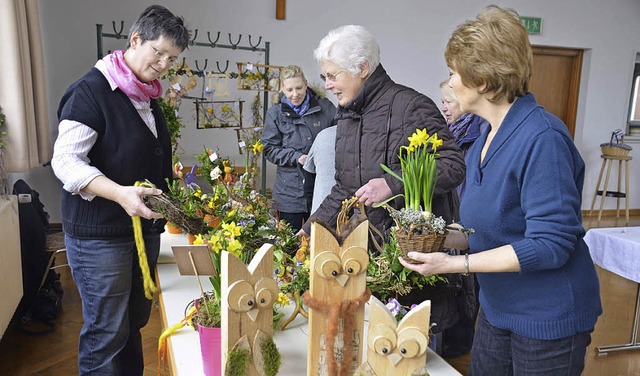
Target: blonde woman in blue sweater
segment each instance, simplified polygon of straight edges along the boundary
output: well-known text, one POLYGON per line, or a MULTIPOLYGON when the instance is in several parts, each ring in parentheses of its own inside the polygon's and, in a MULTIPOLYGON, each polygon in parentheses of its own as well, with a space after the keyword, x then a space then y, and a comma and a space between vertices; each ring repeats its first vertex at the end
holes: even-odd
POLYGON ((479 115, 490 123, 490 128, 481 134, 469 151, 465 193, 461 203, 461 224, 476 231, 467 237, 463 231, 452 231, 445 246, 461 249, 470 248, 470 255, 453 256, 443 253, 408 255, 424 263, 415 265, 402 262, 406 267, 427 275, 476 272, 480 288, 480 311, 471 354, 470 375, 580 375, 584 367, 585 352, 598 317, 602 312, 597 275, 584 239, 581 212, 581 198, 584 176, 584 163, 562 121, 537 104, 533 94, 527 91, 532 71, 532 52, 527 33, 515 12, 490 5, 476 19, 460 25, 450 38, 444 55, 451 72, 450 84, 464 111, 479 115))

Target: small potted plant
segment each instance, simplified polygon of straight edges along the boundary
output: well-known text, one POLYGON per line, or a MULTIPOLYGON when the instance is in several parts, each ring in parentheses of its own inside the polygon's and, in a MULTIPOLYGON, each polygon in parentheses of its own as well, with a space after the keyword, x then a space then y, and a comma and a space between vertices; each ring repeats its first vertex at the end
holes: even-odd
POLYGON ((411 143, 407 146, 401 146, 399 157, 401 164, 402 176, 398 175, 382 163, 382 169, 404 183, 404 194, 397 195, 377 205, 386 207, 395 223, 395 235, 405 258, 409 262, 413 261, 405 255, 411 251, 424 252, 440 251, 443 247, 444 241, 447 235, 446 224, 443 218, 432 213, 432 200, 437 178, 436 160, 438 147, 442 145, 442 140, 438 139, 437 134, 428 135, 426 129, 418 130, 408 138, 411 143), (399 196, 404 196, 405 206, 398 210, 386 204, 399 196))

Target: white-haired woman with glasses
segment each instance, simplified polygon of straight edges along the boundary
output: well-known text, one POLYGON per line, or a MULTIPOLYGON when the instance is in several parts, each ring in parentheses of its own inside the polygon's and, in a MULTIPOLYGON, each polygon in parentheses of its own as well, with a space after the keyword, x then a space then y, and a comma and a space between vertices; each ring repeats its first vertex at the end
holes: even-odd
MULTIPOLYGON (((310 234, 310 220, 318 220, 329 226, 334 226, 343 200, 355 195, 366 208, 368 219, 386 238, 393 222, 385 208, 373 208, 374 205, 403 192, 403 183, 381 169, 380 164, 385 164, 398 174, 402 172, 398 155, 401 146, 409 144, 408 138, 418 129, 426 128, 428 134, 437 133, 443 144, 438 150, 437 168, 438 175, 433 202, 433 212, 444 217, 448 223, 458 218, 456 189, 465 176, 464 160, 449 131, 446 122, 435 103, 428 97, 410 88, 395 83, 387 74, 380 62, 380 48, 372 34, 362 26, 348 25, 330 31, 320 42, 313 54, 322 71, 321 77, 325 82, 325 89, 332 92, 338 99, 339 105, 336 117, 337 124, 335 150, 336 183, 329 194, 303 227, 301 233, 310 234)), ((437 330, 442 330, 454 323, 457 317, 448 314, 450 300, 454 306, 454 301, 446 296, 438 307, 443 307, 442 314, 433 321, 438 323, 437 330)), ((399 210, 403 204, 399 198, 390 204, 399 210)), ((410 298, 420 302, 425 295, 410 298)), ((446 295, 442 288, 438 287, 439 292, 446 295)), ((416 294, 428 293, 416 290, 416 294)))
POLYGON ((317 135, 332 124, 336 110, 335 105, 324 96, 324 92, 318 93, 309 87, 302 69, 295 65, 289 65, 281 71, 281 91, 278 102, 270 108, 266 116, 261 140, 264 145, 264 155, 267 160, 276 165, 276 181, 273 188, 272 197, 280 219, 289 223, 294 232, 298 232, 304 222, 308 219, 311 207, 314 176, 303 169, 312 145, 317 135))
POLYGON ((182 19, 161 6, 155 5, 147 8, 133 24, 128 35, 126 49, 114 51, 98 61, 92 69, 72 85, 62 97, 58 111, 59 125, 52 163, 53 170, 63 184, 62 199, 62 220, 68 261, 81 297, 84 322, 79 341, 78 359, 79 375, 142 375, 144 366, 140 329, 146 325, 150 315, 152 301, 145 297, 142 278, 132 226, 132 216, 142 216, 142 229, 149 271, 154 269, 159 251, 160 237, 165 221, 143 203, 143 196, 157 195, 168 188, 165 179, 172 177, 172 161, 170 140, 164 117, 156 100, 162 93, 159 77, 169 69, 189 43, 190 34, 182 19), (147 179, 160 189, 134 186, 136 182, 147 179))

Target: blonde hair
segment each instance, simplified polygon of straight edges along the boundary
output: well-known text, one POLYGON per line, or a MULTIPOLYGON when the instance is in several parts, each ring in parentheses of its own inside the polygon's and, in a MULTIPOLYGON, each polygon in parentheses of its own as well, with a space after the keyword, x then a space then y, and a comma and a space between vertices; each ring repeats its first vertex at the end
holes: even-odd
POLYGON ((296 65, 289 65, 282 69, 282 70, 280 74, 280 80, 283 81, 286 79, 293 78, 300 78, 304 81, 306 82, 306 79, 301 67, 300 67, 296 65))
POLYGON ((450 97, 456 101, 457 103, 457 96, 456 96, 454 91, 453 90, 449 85, 450 78, 446 79, 440 83, 440 88, 442 93, 450 97))
POLYGON ((468 87, 479 88, 485 86, 481 93, 490 93, 488 100, 494 103, 506 99, 510 104, 518 97, 524 96, 527 92, 533 68, 533 55, 527 32, 521 22, 518 15, 514 10, 502 8, 492 4, 478 14, 477 19, 465 22, 454 31, 447 45, 445 52, 445 59, 449 67, 459 74, 463 85, 468 87))

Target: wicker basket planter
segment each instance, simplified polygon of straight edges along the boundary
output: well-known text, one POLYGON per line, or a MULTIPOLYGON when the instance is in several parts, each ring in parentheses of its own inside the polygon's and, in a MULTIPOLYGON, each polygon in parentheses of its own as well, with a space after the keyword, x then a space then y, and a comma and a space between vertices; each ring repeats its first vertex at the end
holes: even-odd
POLYGON ((415 233, 409 233, 399 230, 396 233, 396 237, 401 250, 402 250, 402 255, 405 260, 410 263, 421 263, 406 256, 410 252, 414 252, 429 253, 442 251, 445 240, 448 232, 445 230, 445 234, 433 233, 423 233, 419 234, 415 233))
POLYGON ((607 156, 618 157, 627 157, 632 149, 632 147, 624 143, 624 132, 620 129, 618 129, 613 131, 609 142, 600 144, 601 150, 603 155, 607 156))
POLYGON ((630 151, 632 150, 631 146, 621 143, 617 144, 604 143, 600 145, 602 153, 607 156, 621 157, 625 157, 629 155, 630 151))

